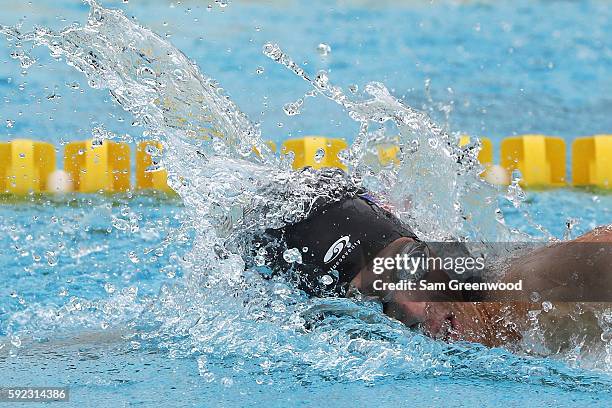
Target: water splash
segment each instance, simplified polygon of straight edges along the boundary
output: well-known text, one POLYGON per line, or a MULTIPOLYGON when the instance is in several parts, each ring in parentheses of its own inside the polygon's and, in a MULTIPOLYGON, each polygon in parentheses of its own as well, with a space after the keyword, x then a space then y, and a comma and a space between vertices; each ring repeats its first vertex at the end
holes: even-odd
MULTIPOLYGON (((351 173, 329 180, 320 187, 320 173, 312 170, 296 175, 263 144, 259 129, 245 117, 215 81, 201 74, 195 64, 165 40, 116 11, 103 8, 92 0, 86 1, 91 7, 86 27, 75 25, 58 32, 41 27, 30 33, 2 26, 0 31, 18 43, 31 43, 48 47, 53 58, 61 58, 86 76, 91 87, 108 90, 118 104, 163 145, 163 164, 169 171, 171 187, 180 194, 187 212, 181 229, 168 241, 194 232, 191 251, 179 260, 189 275, 175 285, 165 285, 151 303, 138 302, 136 290, 104 288, 114 299, 107 302, 89 302, 73 297, 64 307, 39 314, 13 316, 24 327, 41 327, 50 321, 56 325, 87 326, 93 320, 103 328, 111 318, 129 323, 140 343, 168 351, 171 356, 196 355, 204 377, 208 360, 249 358, 260 363, 262 375, 296 369, 320 377, 371 381, 380 377, 407 378, 414 376, 483 377, 575 387, 578 378, 583 389, 610 387, 605 377, 584 374, 551 361, 517 357, 505 351, 464 344, 448 345, 428 339, 383 316, 379 304, 341 299, 308 299, 280 277, 267 279, 254 270, 245 270, 241 235, 249 231, 295 221, 308 213, 314 195, 335 199, 361 184, 373 190, 395 207, 397 213, 426 239, 468 239, 511 240, 516 236, 504 226, 494 199, 498 192, 477 178, 481 170, 474 152, 465 152, 428 117, 395 99, 381 83, 369 83, 354 100, 333 84, 324 70, 311 77, 275 44, 265 44, 264 53, 310 83, 317 92, 342 106, 351 118, 361 124, 358 136, 342 157, 351 173), (372 169, 366 159, 374 143, 391 142, 399 146, 399 167, 372 169)), ((21 342, 18 334, 12 333, 14 345, 21 342)), ((297 262, 299 253, 287 254, 297 262)))
POLYGON ((216 82, 202 75, 193 62, 163 39, 149 30, 130 21, 121 11, 106 9, 94 1, 86 1, 91 6, 86 26, 73 25, 59 32, 37 26, 34 32, 22 33, 18 28, 0 27, 1 31, 18 44, 31 43, 48 47, 53 58, 61 58, 86 76, 91 87, 98 89, 106 88, 117 103, 133 115, 135 123, 146 127, 149 137, 161 141, 164 153, 163 163, 169 172, 169 184, 181 196, 190 215, 191 225, 199 233, 194 244, 194 274, 217 271, 228 260, 220 259, 214 248, 224 244, 216 235, 214 226, 223 225, 239 205, 247 203, 249 199, 274 173, 276 159, 267 145, 262 142, 259 130, 231 101, 216 82))
POLYGON ((520 238, 498 221, 496 201, 497 190, 478 177, 483 170, 477 159, 478 150, 465 151, 424 113, 407 106, 392 96, 383 84, 374 82, 367 84, 361 99, 354 99, 343 92, 341 88, 332 84, 326 71, 320 71, 312 78, 276 44, 268 43, 263 46, 263 54, 283 65, 307 82, 319 93, 343 107, 351 118, 360 123, 360 131, 346 154, 349 171, 363 178, 363 184, 389 199, 390 203, 398 210, 398 215, 415 228, 419 235, 430 240, 464 239, 498 241, 512 241, 520 238), (400 148, 399 166, 373 172, 364 159, 371 145, 382 141, 391 142, 400 148), (389 126, 392 133, 386 131, 387 136, 381 137, 380 129, 386 130, 389 126), (374 131, 369 131, 373 124, 380 127, 374 131))

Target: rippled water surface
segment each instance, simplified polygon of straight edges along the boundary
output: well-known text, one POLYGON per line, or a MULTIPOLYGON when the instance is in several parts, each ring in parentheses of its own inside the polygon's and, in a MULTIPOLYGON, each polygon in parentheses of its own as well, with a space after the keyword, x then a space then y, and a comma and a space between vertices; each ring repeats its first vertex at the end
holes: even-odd
POLYGON ((24 24, 2 41, 0 72, 2 140, 27 136, 60 144, 90 135, 127 141, 155 138, 165 143, 164 164, 180 197, 144 195, 6 198, 0 207, 0 263, 5 284, 0 287, 0 384, 70 385, 74 406, 139 403, 174 406, 319 405, 411 404, 417 406, 610 406, 610 364, 573 360, 562 354, 536 358, 470 344, 445 344, 424 337, 381 315, 378 304, 357 304, 347 300, 309 300, 281 279, 267 280, 244 267, 237 235, 299 217, 304 210, 300 199, 286 201, 269 192, 281 185, 296 196, 309 192, 260 142, 308 134, 323 134, 355 141, 345 160, 360 177, 356 180, 388 197, 400 209, 403 197, 420 197, 420 207, 402 209, 400 215, 425 235, 509 239, 523 233, 541 239, 543 230, 559 238, 574 236, 611 221, 612 197, 606 193, 569 190, 529 192, 519 207, 517 197, 477 182, 473 163, 445 144, 456 132, 490 136, 495 141, 513 133, 534 132, 573 137, 612 130, 610 111, 610 6, 605 2, 307 2, 239 2, 154 1, 102 2, 102 6, 123 9, 126 15, 76 1, 36 1, 3 10, 0 25, 24 24), (399 169, 374 172, 363 159, 371 142, 398 135, 404 152, 399 169), (496 207, 500 206, 507 228, 497 222, 496 207), (233 214, 250 209, 241 225, 233 214), (263 156, 252 154, 253 145, 262 147, 263 156), (412 108, 429 113, 433 121, 412 108))

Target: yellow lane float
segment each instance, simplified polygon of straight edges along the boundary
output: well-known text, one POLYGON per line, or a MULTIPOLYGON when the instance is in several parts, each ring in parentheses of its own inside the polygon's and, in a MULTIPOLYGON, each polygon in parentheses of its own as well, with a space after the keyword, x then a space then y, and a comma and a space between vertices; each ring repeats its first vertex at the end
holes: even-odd
MULTIPOLYGON (((480 138, 481 148, 478 155, 479 162, 485 167, 484 171, 479 175, 490 183, 496 185, 506 185, 510 183, 510 176, 507 170, 499 165, 493 163, 493 145, 491 140, 487 138, 480 138)), ((464 135, 460 137, 459 144, 460 146, 464 146, 470 143, 470 136, 464 135)))
MULTIPOLYGON (((56 170, 55 150, 52 144, 24 139, 16 139, 10 142, 0 143, 0 193, 23 194, 43 192, 61 192, 74 191, 86 193, 99 192, 123 192, 131 189, 130 174, 130 147, 127 143, 82 141, 65 145, 64 170, 56 170)), ((493 163, 493 145, 490 139, 482 138, 479 159, 486 169, 482 176, 488 181, 495 184, 507 184, 513 170, 518 169, 522 177, 521 184, 526 187, 558 187, 566 185, 566 162, 565 143, 562 138, 539 135, 525 135, 503 139, 501 143, 501 166, 493 163)), ((612 135, 596 135, 576 139, 572 146, 572 164, 573 186, 597 186, 601 188, 612 188, 612 135)), ((346 140, 314 136, 284 141, 280 153, 294 155, 293 168, 298 169, 307 166, 318 168, 328 167, 347 168, 338 157, 339 153, 348 147, 346 140)), ((151 189, 172 192, 167 183, 167 171, 163 169, 156 170, 147 147, 161 149, 161 145, 154 140, 138 143, 136 150, 135 185, 137 189, 151 189)), ((391 143, 373 146, 371 161, 380 165, 397 164, 399 147, 391 143)), ((470 141, 469 136, 462 136, 458 143, 463 146, 470 141)), ((273 142, 265 142, 271 149, 276 150, 273 142)))
POLYGON ((573 184, 576 186, 597 186, 603 188, 612 188, 612 135, 596 135, 591 137, 577 138, 572 145, 572 172, 573 184))
POLYGON ((550 137, 542 135, 524 135, 504 139, 501 144, 501 164, 510 174, 517 168, 521 174, 521 185, 527 187, 560 187, 566 184, 566 159, 566 149, 564 139, 557 137, 550 137))
POLYGON ((136 151, 136 188, 141 189, 152 189, 162 191, 171 192, 172 190, 167 183, 167 170, 163 169, 152 169, 153 162, 151 156, 147 151, 148 148, 159 149, 160 153, 162 149, 160 142, 150 141, 139 142, 136 151))
POLYGON ((308 166, 315 168, 334 167, 346 170, 346 166, 341 161, 338 157, 338 153, 349 147, 344 139, 338 139, 315 136, 310 136, 302 138, 286 140, 283 144, 281 150, 281 154, 288 155, 291 151, 294 155, 293 168, 298 169, 308 166))
MULTIPOLYGON (((478 156, 478 160, 485 166, 489 164, 493 164, 493 145, 491 140, 487 138, 479 138, 481 145, 481 149, 478 156)), ((466 135, 460 137, 459 145, 464 146, 470 143, 471 137, 466 135)))
POLYGON ((101 143, 95 143, 91 140, 68 143, 65 147, 64 162, 64 170, 70 175, 75 191, 86 193, 101 192, 123 192, 130 190, 130 146, 125 143, 118 143, 110 141, 105 141, 101 143))
POLYGON ((0 192, 16 194, 26 194, 32 192, 42 192, 47 190, 47 184, 49 176, 55 169, 56 163, 54 146, 48 143, 34 141, 23 139, 16 139, 8 143, 0 143, 0 192))

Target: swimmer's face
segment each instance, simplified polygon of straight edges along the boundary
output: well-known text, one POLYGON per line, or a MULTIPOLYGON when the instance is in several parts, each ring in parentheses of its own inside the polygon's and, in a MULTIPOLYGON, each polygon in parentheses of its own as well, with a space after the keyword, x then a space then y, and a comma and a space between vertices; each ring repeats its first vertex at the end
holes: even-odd
MULTIPOLYGON (((457 301, 443 293, 431 293, 429 299, 423 297, 422 292, 419 297, 409 291, 396 291, 390 292, 373 290, 371 285, 374 274, 367 270, 362 270, 350 284, 363 295, 375 297, 382 301, 385 314, 400 321, 410 328, 420 329, 427 336, 445 341, 463 341, 476 342, 492 346, 497 346, 500 329, 493 325, 487 323, 486 303, 465 302, 457 301)), ((436 271, 430 271, 426 277, 428 281, 439 280, 445 278, 436 271)), ((383 274, 374 276, 384 281, 392 281, 393 277, 389 275, 383 274)), ((505 335, 509 339, 517 334, 509 331, 505 335)))
MULTIPOLYGON (((426 335, 437 338, 453 339, 459 323, 456 318, 454 307, 449 294, 444 292, 427 292, 416 290, 390 290, 381 288, 381 283, 396 283, 396 274, 393 269, 375 270, 377 264, 373 262, 361 270, 351 282, 351 286, 357 289, 363 296, 375 297, 382 301, 385 314, 398 320, 410 327, 420 327, 426 335)), ((389 245, 377 254, 377 258, 394 258, 413 239, 407 238, 400 238, 389 245)), ((448 281, 448 277, 444 272, 434 270, 427 273, 426 279, 431 282, 437 282, 448 281)))

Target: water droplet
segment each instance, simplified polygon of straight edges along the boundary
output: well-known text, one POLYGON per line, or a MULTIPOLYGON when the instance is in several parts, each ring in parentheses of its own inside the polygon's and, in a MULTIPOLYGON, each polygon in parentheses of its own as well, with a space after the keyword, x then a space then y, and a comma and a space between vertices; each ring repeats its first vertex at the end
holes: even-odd
POLYGON ((300 107, 301 107, 303 103, 303 99, 301 99, 297 101, 292 103, 288 103, 284 105, 283 109, 286 115, 290 116, 294 116, 300 114, 300 107))
POLYGON ((543 303, 542 301, 542 310, 545 312, 550 312, 554 307, 552 303, 548 301, 544 301, 543 303))
POLYGON ((94 20, 98 22, 102 22, 104 18, 103 14, 102 16, 102 11, 98 8, 94 8, 91 14, 94 20))
POLYGON ((540 294, 537 292, 532 292, 530 296, 530 300, 533 302, 538 302, 541 298, 540 294))
POLYGON ((69 293, 67 289, 63 287, 62 287, 58 293, 59 296, 62 297, 66 297, 69 293))
POLYGON ((134 251, 130 251, 128 255, 128 257, 132 263, 136 264, 140 262, 140 260, 134 251))
POLYGON ((6 122, 6 127, 9 128, 13 128, 15 124, 15 121, 10 119, 7 119, 6 122))
POLYGON ((323 159, 325 155, 325 150, 322 148, 320 148, 315 152, 314 159, 316 163, 320 163, 322 159, 323 159))
MULTIPOLYGON (((15 51, 10 54, 11 58, 20 60, 20 66, 25 70, 35 64, 36 60, 24 52, 22 51, 15 51)), ((26 75, 27 70, 21 73, 26 75)))
POLYGON ((283 256, 284 260, 288 263, 295 263, 302 264, 302 256, 298 248, 292 248, 284 251, 283 256))
POLYGON ((321 277, 320 280, 321 283, 327 286, 332 284, 334 281, 334 280, 331 276, 326 274, 321 277))
POLYGON ((303 251, 304 253, 308 252, 309 248, 307 247, 303 247, 302 249, 302 253, 303 251))
POLYGON ((52 251, 48 251, 45 253, 45 257, 49 266, 56 266, 58 263, 57 255, 53 252, 52 251))
POLYGON ((265 257, 259 255, 254 257, 255 264, 260 267, 265 265, 265 257))
POLYGON ((128 221, 118 217, 112 216, 111 223, 113 227, 121 231, 127 231, 130 227, 129 223, 128 221))
POLYGON ((123 289, 122 293, 131 297, 135 297, 137 295, 138 291, 138 287, 134 286, 130 286, 130 287, 123 289))
POLYGON ((322 56, 326 56, 330 54, 331 52, 331 46, 325 43, 320 43, 317 47, 317 49, 318 53, 322 56))
POLYGON ((107 293, 110 294, 114 293, 116 290, 115 286, 112 284, 108 282, 104 284, 104 288, 107 293))
POLYGON ((261 74, 264 72, 264 68, 260 66, 259 65, 256 69, 256 73, 260 75, 261 74))

